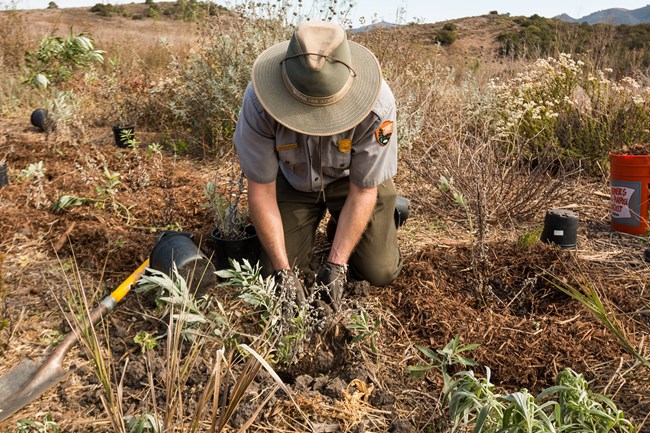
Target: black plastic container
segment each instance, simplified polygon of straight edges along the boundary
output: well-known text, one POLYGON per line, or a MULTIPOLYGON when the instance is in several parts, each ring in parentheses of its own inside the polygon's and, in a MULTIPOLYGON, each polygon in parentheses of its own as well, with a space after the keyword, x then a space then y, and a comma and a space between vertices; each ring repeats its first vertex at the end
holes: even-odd
POLYGON ((547 211, 545 218, 543 231, 541 236, 541 240, 546 243, 552 243, 557 245, 564 249, 575 249, 577 245, 578 214, 570 210, 562 209, 553 209, 547 211))
POLYGON ((46 127, 48 112, 45 108, 38 108, 31 113, 30 120, 31 124, 35 127, 41 129, 39 130, 43 131, 47 128, 46 127))
POLYGON ((221 235, 221 233, 217 227, 211 232, 211 236, 213 244, 214 252, 213 260, 218 270, 230 268, 229 259, 235 260, 241 263, 243 259, 247 259, 252 266, 259 261, 260 247, 260 243, 254 227, 250 225, 245 228, 247 236, 241 239, 224 239, 221 235))
POLYGON ((135 139, 135 130, 134 126, 113 126, 112 129, 114 137, 114 141, 116 146, 122 148, 127 148, 135 139))
POLYGON ((8 184, 8 175, 7 166, 3 164, 0 164, 0 187, 2 187, 8 184))
POLYGON ((395 210, 394 214, 395 222, 396 227, 399 228, 405 223, 409 216, 409 207, 410 201, 407 197, 397 196, 396 199, 395 210))
POLYGON ((179 273, 186 281, 190 290, 200 296, 216 283, 215 269, 213 264, 193 241, 193 236, 189 233, 177 231, 165 231, 160 233, 150 255, 150 267, 171 276, 174 263, 179 273))

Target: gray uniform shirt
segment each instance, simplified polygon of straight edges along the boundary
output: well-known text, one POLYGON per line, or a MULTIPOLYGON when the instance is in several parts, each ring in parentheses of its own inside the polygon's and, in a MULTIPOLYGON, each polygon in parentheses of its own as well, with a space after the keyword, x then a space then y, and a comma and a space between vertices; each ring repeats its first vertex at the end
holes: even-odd
POLYGON ((397 136, 395 131, 396 109, 394 97, 389 86, 383 81, 378 99, 369 115, 355 127, 343 133, 325 137, 303 135, 287 128, 275 120, 264 110, 255 93, 252 85, 248 84, 234 135, 234 140, 242 170, 248 179, 258 183, 267 184, 276 180, 279 168, 288 181, 295 189, 305 192, 319 191, 335 180, 349 176, 351 182, 360 187, 374 187, 397 174, 397 136), (393 131, 389 136, 381 133, 393 131))

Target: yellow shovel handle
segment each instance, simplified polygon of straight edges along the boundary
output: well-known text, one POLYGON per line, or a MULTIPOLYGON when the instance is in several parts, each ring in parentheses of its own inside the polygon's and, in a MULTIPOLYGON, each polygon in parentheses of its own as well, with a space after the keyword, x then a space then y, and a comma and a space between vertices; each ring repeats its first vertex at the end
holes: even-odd
POLYGON ((149 265, 149 259, 147 259, 140 265, 141 266, 137 269, 118 286, 109 296, 117 303, 129 292, 133 285, 139 278, 144 271, 149 265))

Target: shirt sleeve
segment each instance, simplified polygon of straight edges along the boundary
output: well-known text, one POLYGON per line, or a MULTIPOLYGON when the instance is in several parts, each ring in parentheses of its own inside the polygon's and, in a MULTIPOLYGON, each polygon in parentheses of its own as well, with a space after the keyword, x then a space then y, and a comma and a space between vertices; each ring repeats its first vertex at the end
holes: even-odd
POLYGON ((397 143, 396 120, 396 106, 394 97, 386 82, 383 82, 379 98, 368 117, 354 129, 353 153, 350 166, 350 181, 357 186, 366 188, 377 186, 397 173, 397 143), (387 141, 377 133, 381 129, 384 133, 388 127, 392 131, 387 141))
POLYGON ((250 83, 245 92, 242 106, 233 138, 242 170, 247 178, 258 183, 267 184, 276 180, 278 169, 278 159, 275 150, 275 129, 272 124, 272 120, 267 116, 255 94, 253 88, 250 83))

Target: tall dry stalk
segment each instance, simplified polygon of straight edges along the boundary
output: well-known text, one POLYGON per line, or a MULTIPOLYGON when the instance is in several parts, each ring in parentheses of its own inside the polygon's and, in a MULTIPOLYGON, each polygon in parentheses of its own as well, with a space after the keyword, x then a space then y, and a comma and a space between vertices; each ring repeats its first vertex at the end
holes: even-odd
POLYGON ((68 291, 64 306, 59 305, 66 314, 66 318, 73 331, 78 333, 80 344, 85 355, 91 363, 93 371, 101 386, 100 400, 114 432, 119 433, 127 433, 124 417, 123 382, 124 376, 128 362, 126 358, 121 375, 117 372, 119 364, 113 356, 110 343, 110 334, 107 322, 103 321, 96 325, 92 325, 91 314, 95 300, 93 296, 89 301, 79 270, 77 262, 73 258, 71 262, 72 278, 68 278, 68 273, 64 273, 68 291))

